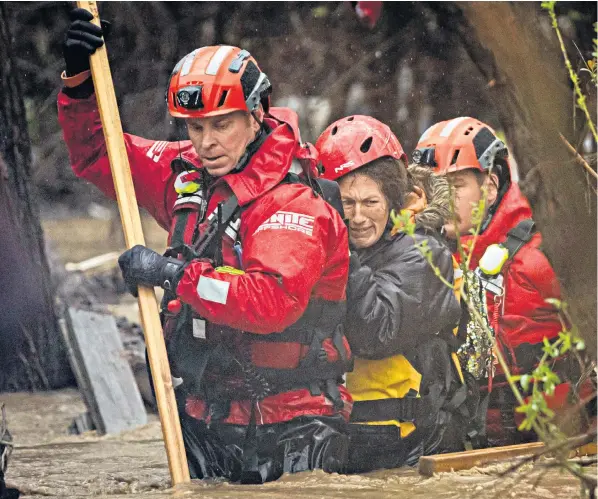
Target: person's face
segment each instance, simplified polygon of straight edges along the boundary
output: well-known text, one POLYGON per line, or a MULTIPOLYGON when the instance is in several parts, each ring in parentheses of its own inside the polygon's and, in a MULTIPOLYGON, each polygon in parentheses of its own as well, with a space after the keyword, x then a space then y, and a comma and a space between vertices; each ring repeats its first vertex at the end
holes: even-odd
MULTIPOLYGON (((472 210, 477 206, 484 196, 482 188, 485 184, 488 190, 486 205, 487 208, 496 200, 497 194, 496 184, 497 180, 495 175, 485 177, 484 183, 480 185, 478 178, 472 169, 449 173, 448 172, 447 177, 452 189, 454 196, 455 213, 457 220, 457 225, 460 236, 467 235, 474 226, 472 214, 472 210)), ((456 239, 457 232, 454 221, 449 218, 449 222, 444 227, 446 235, 449 239, 456 239)))
POLYGON ((370 178, 363 175, 357 174, 347 177, 343 177, 339 180, 339 184, 344 211, 349 221, 349 236, 352 243, 356 248, 366 248, 371 246, 379 240, 384 232, 389 216, 389 208, 387 200, 376 183, 370 178))
POLYGON ((190 118, 186 120, 189 137, 203 165, 210 175, 219 177, 227 174, 235 168, 249 143, 253 141, 260 125, 248 113, 237 111, 223 115, 201 118, 190 118))

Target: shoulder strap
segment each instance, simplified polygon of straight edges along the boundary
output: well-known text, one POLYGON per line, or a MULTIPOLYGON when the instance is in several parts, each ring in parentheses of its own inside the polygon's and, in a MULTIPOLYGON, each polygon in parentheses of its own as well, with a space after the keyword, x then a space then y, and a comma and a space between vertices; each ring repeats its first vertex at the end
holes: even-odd
POLYGON ((322 178, 315 178, 315 183, 319 188, 321 192, 320 193, 325 201, 333 207, 340 215, 343 220, 345 219, 344 211, 341 198, 340 191, 339 187, 337 182, 329 180, 322 178))
POLYGON ((503 244, 507 249, 509 253, 509 259, 512 259, 519 250, 528 242, 529 242, 535 233, 535 223, 531 218, 523 220, 515 227, 508 232, 507 237, 503 244))
POLYGON ((239 215, 239 207, 238 200, 234 192, 225 202, 218 204, 215 215, 210 221, 206 230, 194 246, 194 249, 198 257, 202 257, 206 252, 214 243, 218 243, 221 239, 230 223, 239 215))
POLYGON ((336 182, 321 178, 312 178, 312 184, 302 177, 290 171, 280 183, 299 183, 310 187, 338 212, 343 220, 345 220, 344 212, 342 204, 339 186, 336 182))

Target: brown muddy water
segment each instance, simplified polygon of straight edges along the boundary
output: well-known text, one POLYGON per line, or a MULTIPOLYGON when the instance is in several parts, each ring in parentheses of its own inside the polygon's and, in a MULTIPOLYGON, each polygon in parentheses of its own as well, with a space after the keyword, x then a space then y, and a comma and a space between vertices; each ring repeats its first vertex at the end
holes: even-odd
MULTIPOLYGON (((269 498, 273 499, 306 498, 454 499, 467 498, 493 499, 510 498, 543 499, 579 497, 579 484, 571 476, 546 467, 547 461, 527 465, 507 477, 501 478, 496 475, 513 463, 502 463, 460 472, 439 474, 425 479, 413 469, 385 470, 364 475, 348 476, 315 472, 284 476, 279 481, 259 486, 243 486, 220 483, 195 482, 175 491, 171 488, 159 421, 155 415, 150 415, 149 424, 132 431, 100 437, 93 432, 76 436, 67 434, 67 429, 74 417, 85 411, 85 406, 76 389, 41 393, 0 394, 0 403, 6 403, 8 423, 15 445, 9 464, 7 475, 8 484, 20 489, 24 498, 54 497, 69 499, 96 497, 136 499, 141 498, 269 498)), ((75 262, 107 252, 125 249, 120 234, 114 232, 115 224, 108 221, 81 218, 42 222, 46 237, 63 262, 75 262)), ((161 251, 167 235, 156 224, 144 217, 144 228, 148 246, 161 251)), ((122 305, 134 317, 135 309, 130 300, 122 305)), ((595 467, 585 471, 596 472, 595 467)))
POLYGON ((66 435, 66 429, 74 417, 86 409, 77 391, 71 389, 44 393, 0 394, 0 403, 6 403, 9 428, 13 434, 15 445, 9 464, 7 479, 10 485, 18 487, 25 498, 44 497, 74 498, 93 497, 122 498, 243 498, 247 497, 279 499, 298 498, 397 498, 405 499, 428 498, 442 499, 473 498, 572 498, 579 495, 577 480, 551 469, 542 479, 547 461, 540 462, 534 469, 530 464, 506 478, 498 478, 497 473, 509 466, 504 463, 453 473, 442 473, 430 478, 421 477, 414 469, 387 470, 358 476, 327 475, 323 471, 284 476, 279 481, 259 486, 243 486, 220 483, 195 482, 176 491, 169 488, 169 476, 159 423, 153 415, 148 425, 117 435, 99 437, 93 432, 78 436, 66 435))

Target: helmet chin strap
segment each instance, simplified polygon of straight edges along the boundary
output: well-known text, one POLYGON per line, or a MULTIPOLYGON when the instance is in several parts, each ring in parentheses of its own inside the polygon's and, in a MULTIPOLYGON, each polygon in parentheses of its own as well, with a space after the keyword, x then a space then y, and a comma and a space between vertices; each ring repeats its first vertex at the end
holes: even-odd
MULTIPOLYGON (((493 217, 499 206, 505 194, 509 188, 511 184, 510 177, 506 177, 503 181, 501 186, 498 191, 496 199, 492 205, 488 209, 488 211, 480 227, 480 235, 487 229, 491 222, 493 217)), ((499 175, 499 183, 501 178, 499 175)))

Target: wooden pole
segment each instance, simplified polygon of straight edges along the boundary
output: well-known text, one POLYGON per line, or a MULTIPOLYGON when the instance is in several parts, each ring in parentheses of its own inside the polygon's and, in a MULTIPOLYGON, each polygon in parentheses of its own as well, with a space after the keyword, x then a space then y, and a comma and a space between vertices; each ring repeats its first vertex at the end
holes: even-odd
MULTIPOLYGON (((105 45, 97 49, 90 59, 91 70, 109 158, 126 244, 130 248, 138 244, 145 245, 144 238, 127 154, 105 45)), ((139 286, 138 295, 139 307, 162 428, 171 477, 173 485, 190 481, 188 467, 165 345, 159 318, 158 306, 153 288, 139 286)), ((94 17, 93 23, 100 25, 100 21, 96 1, 77 1, 77 6, 91 12, 94 17)))

